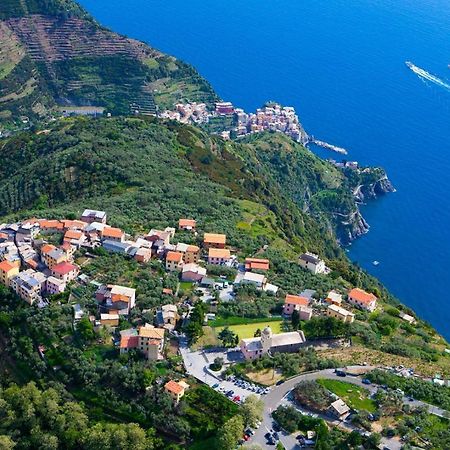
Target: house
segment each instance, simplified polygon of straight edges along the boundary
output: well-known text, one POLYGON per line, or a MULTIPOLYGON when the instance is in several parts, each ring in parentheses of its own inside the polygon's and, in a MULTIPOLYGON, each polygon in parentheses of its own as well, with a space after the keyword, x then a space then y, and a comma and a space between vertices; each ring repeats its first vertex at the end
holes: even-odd
POLYGON ((81 219, 81 221, 85 222, 90 224, 94 222, 97 222, 105 224, 107 219, 107 217, 106 212, 102 211, 86 209, 82 214, 81 219))
POLYGON ((183 267, 183 254, 180 252, 169 251, 166 256, 166 270, 171 271, 181 271, 183 267))
POLYGON ((327 303, 339 306, 341 306, 342 302, 342 295, 332 290, 333 291, 330 291, 325 299, 325 300, 327 303))
POLYGON ((117 310, 120 315, 128 315, 135 304, 135 299, 136 291, 135 289, 117 285, 101 285, 97 290, 95 296, 101 310, 105 312, 109 312, 112 310, 117 310))
POLYGON ((231 257, 230 250, 226 249, 213 248, 209 248, 208 253, 208 263, 212 265, 223 265, 227 264, 230 261, 231 257))
POLYGON ((161 241, 161 243, 157 245, 162 248, 166 247, 170 244, 171 234, 169 231, 164 231, 153 229, 145 236, 146 240, 153 243, 154 245, 159 241, 161 241))
POLYGON ((182 281, 191 282, 198 282, 202 280, 206 275, 206 269, 194 263, 190 263, 188 264, 184 264, 182 271, 182 278, 181 276, 182 281))
POLYGON ((19 268, 17 264, 14 264, 8 261, 4 260, 4 261, 0 262, 0 283, 4 285, 5 286, 10 286, 10 281, 11 279, 19 274, 19 268))
POLYGON ((240 343, 240 348, 245 359, 250 360, 260 358, 270 352, 272 354, 278 352, 290 353, 297 352, 306 340, 303 331, 288 332, 288 333, 273 334, 271 329, 268 325, 262 332, 260 337, 246 339, 242 339, 240 343))
POLYGON ((138 262, 144 263, 148 262, 151 258, 152 257, 152 253, 151 249, 144 247, 142 247, 138 249, 135 254, 134 257, 138 262))
POLYGON ((171 380, 164 385, 164 388, 165 392, 169 394, 172 398, 175 403, 178 404, 180 400, 184 395, 186 390, 190 387, 189 386, 188 384, 182 381, 178 382, 171 380))
POLYGON ((39 224, 36 222, 31 222, 23 222, 19 228, 18 233, 26 236, 32 239, 33 239, 39 234, 40 228, 39 224))
POLYGON ((75 252, 75 247, 69 243, 63 243, 60 248, 64 253, 66 256, 66 260, 68 261, 72 260, 75 252))
POLYGON ((173 330, 175 328, 176 324, 180 317, 178 313, 178 309, 176 305, 169 304, 162 306, 160 311, 157 312, 156 317, 157 323, 159 327, 165 328, 169 330, 173 330))
POLYGON ((401 311, 399 314, 399 317, 403 320, 407 322, 412 325, 413 325, 416 323, 416 319, 412 316, 401 311))
POLYGON ((74 320, 77 321, 81 320, 83 318, 84 314, 84 312, 80 304, 75 304, 74 306, 73 304, 74 314, 74 320))
POLYGON ((350 290, 348 294, 348 301, 353 305, 366 310, 372 312, 376 309, 377 299, 375 295, 371 293, 367 293, 367 292, 359 288, 355 288, 350 290))
POLYGON ((139 345, 139 335, 134 335, 126 334, 121 336, 120 347, 120 354, 124 354, 129 352, 129 351, 134 349, 138 349, 139 345))
POLYGON ((21 272, 10 280, 10 287, 24 300, 31 305, 37 301, 41 301, 41 294, 45 286, 46 278, 44 274, 37 272, 32 269, 29 269, 21 272))
POLYGON ((150 360, 156 360, 163 359, 162 353, 164 344, 164 340, 165 330, 160 328, 155 328, 154 326, 147 324, 143 325, 145 326, 140 327, 138 337, 139 335, 138 349, 150 360))
POLYGON ((326 310, 326 314, 328 317, 332 317, 345 323, 351 323, 354 321, 354 317, 355 315, 349 311, 335 304, 330 304, 326 310))
POLYGON ((198 263, 198 262, 200 258, 200 249, 198 246, 194 245, 189 245, 186 249, 185 253, 184 254, 184 263, 187 264, 194 263, 198 263))
POLYGON ((121 229, 112 227, 106 226, 101 233, 102 233, 102 239, 115 241, 122 242, 124 239, 125 234, 124 233, 121 229))
POLYGON ((79 271, 79 267, 71 263, 67 262, 63 262, 56 265, 52 268, 52 275, 57 278, 64 281, 66 284, 73 280, 77 277, 79 271))
POLYGON ((40 220, 38 221, 40 228, 41 232, 51 232, 49 233, 56 232, 63 232, 64 228, 63 223, 58 220, 47 220, 43 219, 45 220, 40 220))
POLYGON ((63 262, 67 261, 67 254, 61 249, 59 249, 54 246, 50 244, 44 244, 41 248, 41 258, 45 264, 49 269, 53 269, 54 266, 63 262))
POLYGON ((339 420, 345 420, 345 419, 350 413, 350 409, 348 405, 341 399, 338 399, 331 404, 328 409, 328 413, 333 417, 339 420))
POLYGON ((283 310, 283 314, 290 316, 294 311, 295 310, 299 311, 301 307, 308 307, 310 302, 308 298, 300 296, 295 295, 287 294, 285 298, 285 301, 283 310))
POLYGON ((52 295, 63 293, 65 290, 67 285, 65 281, 60 279, 53 276, 51 276, 47 278, 46 282, 46 286, 45 291, 46 289, 47 294, 52 295))
POLYGON ((119 318, 120 318, 119 314, 112 312, 108 313, 102 313, 100 316, 100 324, 103 326, 115 327, 119 326, 119 318))
POLYGON ((258 289, 264 289, 266 285, 267 281, 267 279, 264 275, 251 272, 246 272, 242 278, 240 282, 241 285, 253 285, 258 289))
POLYGON ((115 240, 105 239, 107 240, 103 240, 102 245, 103 248, 108 251, 114 253, 124 254, 128 254, 129 249, 131 248, 131 244, 128 242, 124 242, 115 240))
POLYGON ((269 269, 269 260, 267 259, 253 258, 246 258, 245 261, 245 270, 248 271, 259 270, 264 271, 268 271, 269 269))
POLYGON ((313 315, 313 310, 311 307, 307 306, 299 306, 297 310, 299 314, 299 319, 305 321, 310 321, 313 315))
POLYGON ((180 220, 179 218, 179 223, 178 227, 180 230, 193 231, 195 230, 196 226, 196 220, 192 219, 185 219, 181 218, 180 220))
POLYGON ((78 220, 62 220, 64 230, 84 230, 86 227, 87 226, 85 222, 78 220))
POLYGON ((308 252, 301 254, 299 260, 299 265, 304 268, 310 271, 314 274, 322 274, 326 272, 326 267, 324 261, 319 258, 318 255, 308 252))
POLYGON ((208 249, 209 248, 224 248, 226 243, 226 235, 222 234, 209 233, 205 233, 204 236, 203 244, 204 248, 208 249))
POLYGON ((72 245, 76 247, 76 248, 80 248, 82 244, 86 241, 86 238, 83 232, 78 230, 69 229, 66 232, 63 239, 64 243, 67 243, 72 245))

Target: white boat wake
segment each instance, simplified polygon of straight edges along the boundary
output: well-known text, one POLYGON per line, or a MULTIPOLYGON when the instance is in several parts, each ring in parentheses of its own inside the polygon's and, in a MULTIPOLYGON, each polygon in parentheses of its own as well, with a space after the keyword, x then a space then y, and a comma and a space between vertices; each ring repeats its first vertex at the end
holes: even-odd
POLYGON ((423 69, 420 68, 412 63, 408 61, 405 63, 407 67, 419 77, 424 80, 430 81, 431 82, 450 91, 450 85, 439 78, 423 69))

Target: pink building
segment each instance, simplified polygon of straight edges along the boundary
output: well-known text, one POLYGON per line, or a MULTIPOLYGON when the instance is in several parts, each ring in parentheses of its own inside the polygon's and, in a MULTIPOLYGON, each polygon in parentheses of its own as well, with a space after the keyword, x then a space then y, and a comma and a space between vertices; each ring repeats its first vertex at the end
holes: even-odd
POLYGON ((283 312, 286 315, 293 315, 291 314, 295 311, 294 310, 300 311, 299 310, 304 307, 308 307, 309 303, 309 299, 305 297, 295 295, 291 295, 289 294, 287 295, 286 295, 284 307, 283 312))
POLYGON ((63 262, 54 266, 52 270, 52 274, 54 277, 67 283, 75 279, 78 274, 79 270, 78 266, 75 265, 68 262, 63 262))

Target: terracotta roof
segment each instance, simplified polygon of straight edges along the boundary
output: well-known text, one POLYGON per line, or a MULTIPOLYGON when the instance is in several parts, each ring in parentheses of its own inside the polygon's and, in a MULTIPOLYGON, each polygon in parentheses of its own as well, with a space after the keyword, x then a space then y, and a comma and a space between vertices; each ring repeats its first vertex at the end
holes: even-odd
POLYGON ((63 220, 63 225, 65 229, 73 228, 76 229, 83 229, 86 227, 86 223, 82 221, 76 220, 63 220))
POLYGON ((188 252, 197 252, 201 249, 198 246, 194 245, 189 245, 186 250, 188 252))
POLYGON ((353 299, 365 304, 369 304, 377 300, 377 298, 374 294, 370 293, 368 293, 365 291, 359 288, 353 288, 348 294, 349 297, 353 298, 353 299))
POLYGON ((206 233, 205 233, 204 237, 204 241, 205 243, 218 244, 225 244, 226 242, 226 235, 222 234, 206 233))
POLYGON ((29 259, 25 261, 27 264, 29 266, 34 269, 35 269, 39 266, 38 265, 37 261, 36 261, 32 259, 29 259))
POLYGON ((138 347, 139 337, 137 336, 130 335, 126 335, 121 337, 120 346, 121 350, 123 348, 131 349, 132 348, 136 348, 138 347))
POLYGON ((186 227, 190 227, 195 228, 196 224, 196 220, 192 219, 179 219, 179 227, 181 228, 186 227))
POLYGON ((171 380, 165 384, 165 390, 166 390, 175 394, 178 395, 184 391, 184 387, 172 380, 171 380))
POLYGON ((58 264, 53 267, 52 271, 61 275, 65 275, 73 271, 78 269, 78 267, 70 263, 67 262, 63 262, 58 264))
POLYGON ((47 220, 43 219, 38 221, 39 224, 42 229, 58 229, 62 230, 63 228, 63 223, 62 223, 58 220, 47 220))
POLYGON ((65 232, 64 239, 76 239, 76 240, 80 239, 83 235, 84 234, 80 231, 74 230, 69 230, 65 232))
POLYGON ((14 268, 17 267, 8 261, 4 260, 5 261, 0 262, 0 270, 4 272, 8 272, 14 268))
POLYGON ((183 257, 183 254, 180 252, 169 251, 167 254, 166 259, 167 261, 176 262, 181 262, 183 257))
POLYGON ((231 255, 230 254, 230 250, 226 249, 220 249, 210 248, 208 254, 209 258, 220 258, 229 259, 231 255))
POLYGON ((163 329, 152 327, 142 326, 139 330, 139 336, 148 338, 161 340, 164 339, 165 330, 163 329))
POLYGON ((43 254, 47 254, 56 249, 57 248, 53 245, 49 244, 44 244, 41 248, 41 253, 43 254))
POLYGON ((251 258, 246 258, 245 263, 245 267, 248 271, 253 269, 258 270, 269 270, 269 260, 267 259, 251 258))
POLYGON ((120 229, 107 226, 103 229, 102 236, 105 237, 121 238, 123 236, 124 232, 120 229))
POLYGON ((285 304, 293 304, 297 305, 308 306, 309 302, 308 298, 300 296, 287 294, 285 300, 285 304))

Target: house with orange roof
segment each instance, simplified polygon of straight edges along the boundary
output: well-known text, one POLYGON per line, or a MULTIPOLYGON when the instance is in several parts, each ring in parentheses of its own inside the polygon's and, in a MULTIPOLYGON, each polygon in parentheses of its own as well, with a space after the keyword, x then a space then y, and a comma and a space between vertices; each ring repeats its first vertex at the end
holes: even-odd
POLYGON ((295 310, 299 311, 303 307, 309 307, 309 299, 305 297, 296 295, 287 294, 285 298, 285 301, 283 310, 283 314, 290 316, 295 310))
POLYGON ((269 270, 269 264, 270 264, 268 259, 252 258, 246 258, 245 261, 245 270, 248 271, 258 270, 265 271, 269 270))
POLYGON ((42 232, 62 232, 64 228, 63 223, 58 220, 51 220, 41 219, 43 220, 38 220, 39 225, 42 232))
POLYGON ((128 315, 135 304, 136 289, 117 285, 101 285, 96 292, 95 297, 102 312, 109 312, 112 310, 117 310, 120 315, 128 315))
POLYGON ((56 265, 67 261, 67 255, 63 250, 56 247, 50 244, 44 244, 41 248, 41 258, 49 269, 53 269, 56 265))
POLYGON ((63 239, 64 243, 67 243, 72 245, 78 248, 86 241, 86 238, 83 232, 78 230, 70 229, 66 231, 63 239))
POLYGON ((184 396, 185 392, 189 387, 189 385, 183 381, 177 382, 173 380, 169 380, 165 385, 164 388, 165 392, 169 394, 172 398, 175 403, 178 404, 181 398, 184 396))
POLYGON ((198 263, 198 262, 200 258, 200 249, 198 246, 194 245, 188 245, 188 246, 184 254, 184 260, 185 264, 187 264, 198 263))
POLYGON ((230 250, 226 249, 214 248, 209 248, 208 253, 208 263, 212 265, 224 265, 230 261, 231 257, 231 255, 230 250))
POLYGON ((163 359, 162 353, 164 345, 165 331, 163 328, 156 328, 152 325, 146 324, 140 327, 138 335, 139 339, 138 348, 147 358, 149 360, 159 360, 163 359))
POLYGON ((196 226, 196 220, 192 219, 190 219, 180 218, 178 227, 180 230, 193 231, 195 230, 196 226))
POLYGON ((72 260, 75 251, 75 247, 71 244, 67 242, 64 242, 60 247, 61 249, 65 254, 68 261, 72 260))
POLYGON ((358 288, 354 288, 348 292, 348 301, 353 305, 366 310, 372 312, 376 309, 377 302, 377 298, 373 293, 368 293, 362 289, 358 288))
POLYGON ((152 251, 150 248, 142 247, 136 251, 134 257, 138 262, 145 263, 149 261, 151 259, 152 255, 152 251))
POLYGON ((125 354, 129 352, 131 350, 135 350, 139 348, 139 336, 137 335, 123 335, 121 336, 120 347, 120 354, 125 354))
POLYGON ((204 235, 203 244, 204 248, 224 248, 226 244, 226 235, 222 234, 210 233, 205 233, 204 235))
POLYGON ((64 230, 84 230, 84 229, 87 225, 85 222, 78 220, 62 220, 64 230))
POLYGON ((5 260, 5 261, 0 262, 0 283, 4 285, 5 286, 10 286, 10 280, 14 277, 19 274, 19 268, 17 265, 5 260))
POLYGON ((169 271, 181 271, 183 267, 183 253, 179 252, 171 251, 169 251, 166 256, 166 269, 169 271))
POLYGON ((52 274, 54 277, 64 281, 66 283, 68 283, 76 278, 79 272, 79 267, 66 261, 55 265, 52 269, 52 274))
POLYGON ((124 240, 125 234, 121 229, 107 226, 104 228, 102 232, 102 238, 105 240, 110 240, 114 241, 121 242, 124 240))

